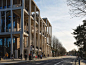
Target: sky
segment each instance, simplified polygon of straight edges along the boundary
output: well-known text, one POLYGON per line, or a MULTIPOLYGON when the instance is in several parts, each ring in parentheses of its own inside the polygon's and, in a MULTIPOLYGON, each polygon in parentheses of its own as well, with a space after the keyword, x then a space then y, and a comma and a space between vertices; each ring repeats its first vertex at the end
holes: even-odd
POLYGON ((70 8, 71 7, 67 6, 67 1, 65 0, 34 0, 39 8, 40 9, 41 17, 43 18, 47 17, 49 20, 52 26, 52 35, 57 37, 62 44, 66 49, 68 51, 72 50, 73 49, 79 50, 78 49, 78 47, 74 45, 75 40, 76 41, 71 33, 72 33, 74 28, 75 30, 77 26, 81 24, 82 24, 82 20, 85 18, 77 17, 71 18, 73 17, 69 14, 69 10, 70 8))

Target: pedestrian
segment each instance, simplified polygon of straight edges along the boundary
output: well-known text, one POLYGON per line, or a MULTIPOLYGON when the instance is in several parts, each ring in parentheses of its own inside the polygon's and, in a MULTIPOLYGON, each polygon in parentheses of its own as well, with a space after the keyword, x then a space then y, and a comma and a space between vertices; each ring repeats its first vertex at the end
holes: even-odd
POLYGON ((44 56, 45 58, 45 53, 44 56))
POLYGON ((27 60, 27 54, 25 52, 25 60, 27 60))
POLYGON ((14 54, 12 54, 11 57, 14 61, 14 54))
POLYGON ((39 53, 38 55, 38 60, 39 58, 39 53))
POLYGON ((49 53, 48 56, 49 58, 49 53))
POLYGON ((20 56, 22 61, 22 54, 20 56))
POLYGON ((31 54, 29 54, 29 60, 31 60, 31 54))
POLYGON ((41 55, 41 60, 42 58, 42 53, 41 55))
POLYGON ((8 55, 7 51, 5 55, 6 59, 8 59, 8 55))

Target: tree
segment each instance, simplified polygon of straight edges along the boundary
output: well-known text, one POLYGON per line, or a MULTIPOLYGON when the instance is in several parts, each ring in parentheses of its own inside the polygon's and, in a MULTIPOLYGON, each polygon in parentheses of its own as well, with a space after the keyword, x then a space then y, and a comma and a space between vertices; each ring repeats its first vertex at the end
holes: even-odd
POLYGON ((67 5, 70 6, 71 6, 70 13, 72 15, 77 16, 75 17, 81 16, 85 16, 86 14, 86 0, 67 0, 67 5))
POLYGON ((78 51, 75 50, 77 49, 73 49, 67 53, 69 54, 67 55, 71 55, 76 56, 76 55, 78 51))
POLYGON ((66 52, 66 50, 59 41, 54 35, 53 37, 53 41, 52 39, 53 43, 53 49, 52 47, 53 55, 54 56, 55 53, 55 56, 62 55, 64 55, 66 52))
POLYGON ((83 23, 83 25, 79 25, 76 29, 75 28, 73 34, 75 39, 77 40, 75 41, 77 42, 73 43, 81 48, 83 47, 84 51, 86 51, 86 20, 84 20, 83 23))

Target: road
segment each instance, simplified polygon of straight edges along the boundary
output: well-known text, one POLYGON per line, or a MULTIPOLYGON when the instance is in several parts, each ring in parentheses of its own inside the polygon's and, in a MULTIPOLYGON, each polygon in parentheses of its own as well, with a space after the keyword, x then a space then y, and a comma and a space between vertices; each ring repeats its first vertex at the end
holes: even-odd
POLYGON ((31 61, 22 63, 12 64, 9 65, 72 65, 73 61, 74 61, 75 57, 64 57, 66 58, 53 59, 48 60, 44 60, 40 61, 42 60, 38 61, 31 61))

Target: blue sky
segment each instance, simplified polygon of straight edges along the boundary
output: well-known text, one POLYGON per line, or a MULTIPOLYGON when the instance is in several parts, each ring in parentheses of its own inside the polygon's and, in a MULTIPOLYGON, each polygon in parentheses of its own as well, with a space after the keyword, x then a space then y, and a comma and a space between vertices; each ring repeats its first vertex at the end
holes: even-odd
POLYGON ((70 7, 67 6, 67 4, 66 0, 34 0, 39 8, 41 13, 41 17, 44 18, 42 17, 47 17, 49 20, 53 28, 52 29, 52 34, 57 37, 62 44, 67 50, 68 51, 72 50, 73 49, 78 49, 76 48, 78 47, 73 44, 75 40, 73 37, 73 35, 71 33, 74 31, 71 29, 75 29, 77 25, 78 26, 80 24, 82 24, 82 20, 85 18, 79 18, 81 17, 77 18, 76 17, 74 18, 73 19, 71 15, 70 17, 69 11, 70 7))

